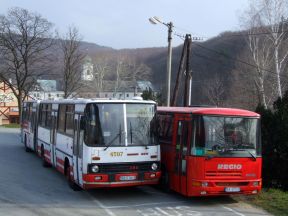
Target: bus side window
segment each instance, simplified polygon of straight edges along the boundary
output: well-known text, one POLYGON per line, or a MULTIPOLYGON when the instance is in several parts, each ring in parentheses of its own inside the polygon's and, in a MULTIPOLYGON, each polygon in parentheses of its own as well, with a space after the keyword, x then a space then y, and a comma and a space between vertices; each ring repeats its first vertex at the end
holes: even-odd
POLYGON ((186 121, 179 121, 178 124, 177 142, 176 147, 176 151, 179 151, 182 147, 182 155, 186 155, 187 154, 187 150, 188 134, 188 122, 186 121))
POLYGON ((86 120, 85 124, 85 128, 84 139, 86 144, 94 145, 101 144, 103 143, 102 130, 100 126, 99 117, 99 110, 97 105, 95 104, 88 104, 85 110, 85 120, 86 120))
POLYGON ((65 124, 65 133, 69 135, 73 135, 74 127, 74 105, 67 105, 66 107, 65 124))
POLYGON ((59 105, 58 120, 58 131, 64 133, 65 131, 65 117, 66 105, 62 104, 59 105))
POLYGON ((176 151, 179 151, 181 147, 182 141, 182 137, 183 139, 182 134, 182 121, 179 121, 178 124, 177 136, 176 151))
POLYGON ((159 140, 160 142, 168 144, 172 144, 172 138, 173 116, 170 114, 160 114, 158 115, 159 125, 159 140))

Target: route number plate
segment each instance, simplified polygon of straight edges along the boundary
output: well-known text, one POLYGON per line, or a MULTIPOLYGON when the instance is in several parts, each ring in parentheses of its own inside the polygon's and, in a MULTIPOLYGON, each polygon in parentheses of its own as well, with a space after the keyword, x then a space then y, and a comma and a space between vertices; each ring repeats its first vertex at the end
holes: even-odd
POLYGON ((120 176, 120 180, 123 181, 131 181, 136 179, 136 176, 120 176))
POLYGON ((238 187, 226 187, 225 190, 225 192, 240 192, 240 188, 238 187))

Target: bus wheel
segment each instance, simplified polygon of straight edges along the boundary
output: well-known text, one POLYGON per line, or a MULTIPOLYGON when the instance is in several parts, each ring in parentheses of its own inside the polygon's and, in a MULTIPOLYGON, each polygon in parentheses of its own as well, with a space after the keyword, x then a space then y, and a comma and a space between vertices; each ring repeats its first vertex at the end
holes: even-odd
POLYGON ((25 134, 24 143, 25 151, 27 152, 31 152, 31 151, 27 146, 27 137, 25 134))
POLYGON ((41 147, 41 152, 42 166, 46 168, 48 167, 52 167, 51 166, 45 159, 44 150, 43 144, 41 147))
POLYGON ((171 191, 170 186, 169 174, 168 173, 165 168, 162 168, 162 173, 160 182, 162 190, 166 192, 170 192, 171 191))
POLYGON ((69 186, 72 190, 76 191, 80 191, 81 189, 74 181, 71 176, 70 174, 72 167, 69 166, 69 163, 66 167, 65 171, 65 175, 69 186))

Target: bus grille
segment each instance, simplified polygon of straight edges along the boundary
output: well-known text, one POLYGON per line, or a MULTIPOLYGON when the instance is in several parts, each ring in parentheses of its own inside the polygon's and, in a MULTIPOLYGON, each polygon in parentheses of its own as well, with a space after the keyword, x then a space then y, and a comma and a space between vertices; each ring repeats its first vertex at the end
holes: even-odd
POLYGON ((246 186, 250 183, 248 182, 216 182, 215 184, 218 186, 227 186, 225 187, 233 186, 231 187, 236 186, 246 186))
POLYGON ((128 172, 145 171, 152 171, 151 168, 152 162, 150 163, 137 163, 113 164, 99 164, 100 171, 98 172, 105 173, 111 173, 124 172, 128 172))
POLYGON ((240 171, 206 171, 206 177, 240 177, 242 176, 242 172, 240 171))

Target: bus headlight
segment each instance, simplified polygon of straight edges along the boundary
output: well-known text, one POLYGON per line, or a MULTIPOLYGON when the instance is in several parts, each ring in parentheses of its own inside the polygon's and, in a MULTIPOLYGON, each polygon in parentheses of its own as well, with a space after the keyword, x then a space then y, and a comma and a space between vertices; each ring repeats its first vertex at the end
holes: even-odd
POLYGON ((94 165, 91 167, 91 171, 94 173, 100 172, 99 171, 99 166, 98 165, 94 165))
POLYGON ((254 183, 253 181, 253 186, 259 186, 260 184, 260 182, 259 181, 255 181, 254 183))
POLYGON ((154 172, 155 171, 159 168, 158 167, 157 163, 152 163, 151 168, 154 172))

